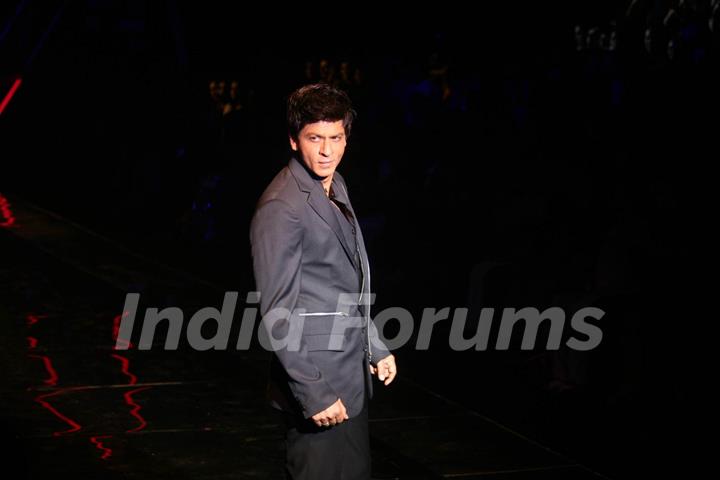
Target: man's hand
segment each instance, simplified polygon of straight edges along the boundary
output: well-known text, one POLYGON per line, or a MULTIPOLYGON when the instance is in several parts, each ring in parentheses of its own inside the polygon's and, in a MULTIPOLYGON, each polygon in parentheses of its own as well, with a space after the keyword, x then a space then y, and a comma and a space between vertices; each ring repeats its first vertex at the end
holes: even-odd
POLYGON ((326 409, 312 416, 312 419, 318 427, 327 427, 336 425, 341 423, 345 420, 349 419, 344 405, 340 398, 336 402, 326 409))
POLYGON ((377 374, 380 381, 384 381, 384 385, 389 385, 394 379, 397 373, 397 369, 394 356, 392 354, 377 362, 377 369, 371 363, 370 368, 371 374, 377 374))

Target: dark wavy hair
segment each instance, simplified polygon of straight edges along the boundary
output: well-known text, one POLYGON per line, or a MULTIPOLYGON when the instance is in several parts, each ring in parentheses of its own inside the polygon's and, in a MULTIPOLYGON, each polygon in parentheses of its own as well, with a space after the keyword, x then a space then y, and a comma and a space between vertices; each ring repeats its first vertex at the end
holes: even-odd
POLYGON ((305 125, 322 121, 335 122, 342 119, 346 137, 350 136, 352 124, 356 114, 352 107, 352 103, 346 92, 324 83, 317 83, 304 86, 296 90, 289 96, 287 104, 287 118, 289 135, 296 141, 300 132, 305 125))

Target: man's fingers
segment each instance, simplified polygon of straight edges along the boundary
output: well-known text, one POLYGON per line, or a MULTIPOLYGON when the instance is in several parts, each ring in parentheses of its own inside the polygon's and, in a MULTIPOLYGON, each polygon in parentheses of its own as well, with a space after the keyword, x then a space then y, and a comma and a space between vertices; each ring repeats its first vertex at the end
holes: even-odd
POLYGON ((339 398, 331 407, 311 417, 314 422, 318 427, 327 428, 341 423, 346 420, 349 420, 346 408, 339 398))
POLYGON ((377 373, 379 381, 384 381, 384 385, 389 385, 394 379, 397 373, 397 368, 395 363, 394 356, 390 355, 390 356, 382 360, 377 363, 377 367, 370 366, 372 375, 373 374, 377 373))
POLYGON ((315 420, 315 422, 318 427, 325 427, 329 420, 324 410, 315 420))
POLYGON ((337 423, 335 419, 325 414, 322 417, 315 420, 315 424, 319 427, 323 427, 326 428, 333 425, 337 423))
POLYGON ((341 399, 338 400, 334 406, 332 416, 332 423, 333 425, 342 423, 344 420, 348 419, 347 411, 341 399))

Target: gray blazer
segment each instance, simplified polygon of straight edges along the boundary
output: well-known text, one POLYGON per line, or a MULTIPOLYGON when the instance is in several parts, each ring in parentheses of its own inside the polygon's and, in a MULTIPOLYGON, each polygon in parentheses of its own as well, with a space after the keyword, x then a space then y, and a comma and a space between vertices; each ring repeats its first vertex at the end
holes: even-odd
MULTIPOLYGON (((370 270, 362 234, 355 219, 356 251, 352 248, 344 234, 331 202, 324 193, 320 180, 305 167, 302 161, 293 156, 288 165, 279 172, 261 196, 251 223, 250 238, 256 286, 259 292, 264 331, 276 339, 291 338, 288 346, 275 351, 271 362, 268 396, 273 406, 308 418, 330 406, 340 397, 347 409, 348 416, 353 417, 361 411, 365 395, 372 398, 372 378, 368 367, 391 354, 377 336, 377 330, 370 319, 370 270), (289 315, 267 315, 274 309, 284 309, 289 315)), ((355 217, 342 176, 336 171, 332 179, 335 198, 346 205, 355 217)))

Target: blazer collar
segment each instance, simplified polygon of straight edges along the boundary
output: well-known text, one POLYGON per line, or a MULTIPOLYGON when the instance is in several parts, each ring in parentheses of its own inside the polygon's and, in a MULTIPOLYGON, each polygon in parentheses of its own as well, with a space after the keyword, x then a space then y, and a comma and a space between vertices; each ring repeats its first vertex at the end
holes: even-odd
POLYGON ((301 190, 307 192, 311 192, 316 188, 321 188, 321 177, 316 176, 313 172, 308 169, 302 161, 297 156, 293 155, 290 160, 288 165, 291 172, 295 178, 301 190))
MULTIPOLYGON (((301 160, 297 156, 293 155, 289 162, 289 167, 293 175, 296 179, 301 190, 305 192, 312 192, 315 188, 322 187, 321 181, 323 177, 319 177, 309 170, 301 160)), ((335 172, 333 176, 332 185, 333 192, 335 193, 335 199, 343 203, 349 207, 349 199, 347 195, 346 189, 343 183, 339 178, 341 178, 339 173, 335 172)))

